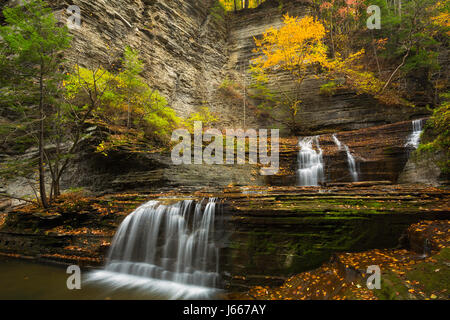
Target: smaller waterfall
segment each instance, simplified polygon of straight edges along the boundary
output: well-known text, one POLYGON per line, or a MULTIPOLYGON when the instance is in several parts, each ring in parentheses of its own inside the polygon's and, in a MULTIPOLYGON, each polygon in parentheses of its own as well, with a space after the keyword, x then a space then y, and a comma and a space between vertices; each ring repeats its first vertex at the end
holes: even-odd
POLYGON ((332 137, 339 150, 342 150, 342 146, 346 152, 347 156, 347 160, 350 174, 353 182, 355 182, 359 181, 359 176, 356 164, 356 161, 354 157, 350 151, 349 147, 341 142, 339 140, 336 135, 335 133, 332 137))
POLYGON ((413 130, 408 139, 405 145, 405 147, 416 149, 419 147, 421 135, 423 130, 423 119, 418 119, 420 120, 414 120, 412 123, 413 130))
POLYGON ((298 157, 298 174, 299 186, 317 186, 325 181, 324 171, 323 152, 320 147, 319 140, 319 136, 311 137, 300 138, 299 143, 300 149, 298 157), (315 144, 317 151, 313 148, 313 143, 315 144))
POLYGON ((337 137, 336 134, 333 134, 332 137, 339 150, 342 150, 342 144, 337 137))
POLYGON ((347 154, 347 158, 349 167, 349 171, 352 178, 353 182, 357 182, 359 180, 359 176, 357 171, 356 162, 354 157, 351 153, 347 145, 344 146, 347 154))

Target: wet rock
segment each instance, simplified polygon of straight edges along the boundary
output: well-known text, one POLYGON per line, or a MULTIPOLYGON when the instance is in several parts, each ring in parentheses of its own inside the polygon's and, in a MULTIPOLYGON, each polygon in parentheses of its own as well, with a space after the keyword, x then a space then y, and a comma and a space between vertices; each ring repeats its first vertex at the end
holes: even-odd
POLYGON ((434 186, 444 185, 449 183, 449 176, 441 171, 438 163, 445 161, 445 155, 437 153, 431 154, 413 152, 410 156, 409 159, 399 177, 399 183, 411 183, 428 184, 434 186))
POLYGON ((450 228, 450 221, 436 221, 424 221, 413 225, 408 228, 404 235, 407 240, 409 249, 425 257, 430 256, 432 252, 436 252, 440 250, 444 247, 448 246, 450 240, 448 236, 450 228))

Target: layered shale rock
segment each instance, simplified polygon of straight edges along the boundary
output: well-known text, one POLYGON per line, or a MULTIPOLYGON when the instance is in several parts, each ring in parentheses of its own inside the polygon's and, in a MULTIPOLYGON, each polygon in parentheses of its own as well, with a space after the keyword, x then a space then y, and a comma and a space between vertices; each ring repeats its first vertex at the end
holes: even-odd
MULTIPOLYGON (((425 177, 420 180, 406 180, 405 173, 402 173, 411 151, 405 145, 411 132, 411 121, 404 121, 396 123, 349 131, 342 131, 334 134, 342 144, 340 149, 334 140, 332 134, 324 134, 319 137, 320 146, 323 151, 323 155, 325 179, 325 184, 344 183, 352 182, 352 178, 349 170, 348 157, 343 145, 348 146, 350 152, 355 159, 358 175, 358 181, 379 181, 398 182, 401 174, 401 182, 423 183, 427 181, 425 177)), ((282 169, 276 176, 266 178, 268 183, 274 185, 296 185, 296 171, 299 167, 297 162, 299 147, 297 138, 282 139, 280 150, 280 162, 282 169)), ((408 166, 408 176, 414 174, 408 166)))
MULTIPOLYGON (((260 37, 267 28, 281 26, 284 13, 301 17, 313 12, 309 2, 300 0, 284 1, 281 7, 278 1, 267 0, 260 8, 239 11, 226 16, 216 9, 214 0, 189 1, 179 0, 97 0, 49 0, 61 22, 65 22, 69 16, 66 10, 69 5, 78 5, 81 10, 81 29, 71 31, 73 36, 72 47, 67 53, 68 65, 77 63, 89 67, 108 66, 119 69, 122 52, 127 45, 139 50, 145 65, 143 76, 151 87, 160 91, 180 116, 187 117, 201 106, 207 106, 220 118, 217 128, 247 127, 279 127, 257 111, 258 101, 251 98, 251 77, 247 71, 249 62, 254 56, 254 37, 260 37)), ((319 90, 324 81, 311 75, 305 81, 301 91, 302 108, 297 116, 301 134, 325 134, 320 143, 332 147, 331 133, 370 128, 374 129, 339 134, 352 151, 359 165, 363 180, 385 180, 396 181, 407 160, 407 156, 403 147, 409 128, 396 123, 418 117, 426 112, 419 108, 390 107, 379 104, 373 98, 346 91, 339 91, 331 97, 320 95, 319 90), (379 126, 393 124, 385 129, 379 126)), ((224 186, 229 184, 248 185, 257 185, 263 182, 253 174, 255 167, 219 166, 172 166, 169 156, 152 154, 140 158, 126 150, 119 151, 108 159, 93 154, 94 144, 86 147, 75 168, 64 180, 101 190, 108 185, 112 190, 132 188, 191 186, 224 186)), ((294 185, 297 154, 296 141, 292 138, 293 144, 281 150, 282 167, 288 168, 277 176, 266 179, 266 183, 280 185, 294 185)), ((330 148, 325 155, 327 180, 331 182, 349 182, 345 152, 330 148)), ((288 75, 280 72, 273 75, 271 86, 276 90, 288 92, 293 89, 292 82, 288 75)), ((413 181, 406 177, 401 181, 413 181)))
MULTIPOLYGON (((333 132, 345 130, 352 130, 397 122, 427 114, 425 110, 418 108, 384 106, 368 95, 357 95, 353 92, 346 90, 341 90, 332 96, 325 96, 320 94, 320 88, 326 81, 311 74, 303 83, 298 96, 302 102, 301 109, 296 116, 300 127, 299 134, 308 134, 320 132, 333 132)), ((238 73, 235 79, 242 82, 242 72, 249 69, 249 61, 255 57, 254 51, 255 47, 254 38, 261 38, 264 31, 271 27, 277 28, 282 25, 282 18, 284 14, 301 17, 312 13, 312 8, 309 1, 299 0, 292 0, 280 6, 278 1, 268 1, 261 7, 251 10, 244 10, 232 15, 230 22, 230 48, 229 69, 238 73)), ((296 89, 290 75, 282 71, 272 74, 268 88, 276 92, 292 93, 296 89)), ((246 77, 247 87, 252 81, 251 76, 247 72, 246 77)), ((260 101, 250 99, 249 105, 257 105, 260 101)), ((259 120, 261 124, 268 125, 264 118, 259 120)), ((255 92, 248 90, 250 95, 255 92)))
MULTIPOLYGON (((162 194, 158 191, 148 194, 118 194, 70 199, 61 202, 48 213, 32 207, 19 208, 4 216, 0 215, 0 254, 28 257, 45 261, 68 263, 80 263, 87 266, 96 266, 102 263, 116 229, 126 216, 141 204, 151 200, 158 200, 168 204, 187 199, 219 198, 223 206, 223 215, 218 215, 219 223, 225 223, 224 233, 215 234, 216 244, 220 249, 220 269, 226 288, 241 290, 253 285, 266 285, 281 284, 288 276, 317 267, 329 260, 334 253, 366 250, 376 248, 392 248, 399 244, 399 239, 411 224, 423 220, 449 220, 449 193, 438 189, 413 186, 393 186, 367 187, 332 187, 328 188, 306 187, 235 187, 212 191, 179 193, 175 189, 171 192, 162 194)), ((422 243, 421 237, 415 243, 422 243)))
POLYGON ((393 248, 400 244, 399 240, 410 224, 423 220, 448 220, 448 192, 432 188, 426 189, 416 186, 387 186, 354 188, 350 187, 333 187, 319 190, 313 187, 303 188, 241 188, 242 195, 233 193, 232 188, 225 193, 227 200, 224 207, 226 212, 231 214, 228 222, 232 231, 223 249, 223 273, 230 288, 242 288, 250 284, 269 285, 282 282, 282 279, 297 273, 315 268, 330 259, 335 252, 352 252, 378 248, 393 248))
MULTIPOLYGON (((112 65, 118 68, 124 48, 129 45, 138 49, 145 64, 143 76, 150 85, 161 92, 180 116, 186 117, 201 106, 208 106, 220 119, 219 127, 248 126, 256 127, 273 125, 264 117, 258 119, 256 107, 258 102, 250 98, 252 91, 248 88, 252 80, 248 72, 249 62, 254 56, 254 37, 260 37, 267 28, 281 26, 283 15, 287 13, 300 17, 313 13, 309 1, 300 0, 284 1, 282 6, 276 1, 266 1, 260 8, 244 10, 226 16, 216 8, 213 0, 190 1, 176 0, 101 0, 97 1, 85 0, 50 0, 51 4, 61 21, 65 22, 70 15, 66 12, 69 5, 78 5, 81 10, 81 29, 72 30, 73 37, 72 48, 66 52, 69 64, 78 63, 85 66, 112 65), (233 81, 234 85, 227 85, 226 78, 233 81)), ((319 87, 326 82, 311 75, 305 81, 299 94, 303 103, 297 119, 303 132, 352 130, 396 122, 423 115, 426 110, 383 106, 369 96, 357 95, 349 91, 341 91, 331 97, 319 95, 319 87)), ((293 90, 292 79, 282 71, 273 75, 270 88, 280 92, 293 90)))
POLYGON ((140 56, 144 63, 144 71, 142 75, 151 87, 160 91, 180 116, 186 117, 208 101, 222 80, 222 68, 227 63, 226 49, 226 39, 227 35, 224 20, 220 13, 215 13, 212 8, 214 0, 170 0, 76 0, 72 1, 58 0, 49 0, 48 3, 53 7, 58 18, 64 23, 71 14, 66 12, 69 5, 77 5, 81 10, 81 28, 72 30, 73 39, 71 48, 66 54, 69 65, 77 63, 89 67, 96 67, 100 66, 118 68, 122 54, 127 45, 139 50, 140 56))

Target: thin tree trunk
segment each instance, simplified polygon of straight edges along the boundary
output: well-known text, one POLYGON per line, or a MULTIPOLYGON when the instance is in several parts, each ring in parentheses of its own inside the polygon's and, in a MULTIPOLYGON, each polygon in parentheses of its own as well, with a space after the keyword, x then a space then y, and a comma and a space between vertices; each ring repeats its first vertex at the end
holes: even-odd
POLYGON ((130 106, 128 103, 127 118, 127 128, 130 129, 130 122, 131 114, 130 116, 131 112, 130 110, 130 106))
POLYGON ((394 71, 390 76, 388 80, 386 82, 384 86, 381 91, 382 92, 389 86, 394 76, 400 69, 405 64, 406 60, 410 53, 410 47, 407 52, 403 58, 401 63, 394 71))
POLYGON ((378 57, 377 50, 375 43, 375 39, 373 35, 373 30, 371 30, 372 44, 377 65, 379 77, 381 80, 382 74, 381 69, 378 57))
POLYGON ((4 193, 0 193, 0 196, 5 197, 11 199, 23 201, 29 203, 35 204, 36 206, 36 202, 31 200, 26 199, 14 196, 4 193))
MULTIPOLYGON (((39 176, 40 196, 42 205, 44 208, 48 208, 48 203, 46 194, 45 179, 44 156, 44 105, 43 96, 44 92, 43 77, 42 71, 41 72, 39 81, 40 83, 40 89, 39 112, 40 118, 39 141, 39 176)), ((42 70, 42 65, 40 69, 42 70)))

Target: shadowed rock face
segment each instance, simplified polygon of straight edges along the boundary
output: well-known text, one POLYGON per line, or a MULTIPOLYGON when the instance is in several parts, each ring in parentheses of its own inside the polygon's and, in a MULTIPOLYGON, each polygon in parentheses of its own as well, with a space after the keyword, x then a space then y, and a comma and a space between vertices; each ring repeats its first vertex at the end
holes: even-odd
POLYGON ((423 189, 417 186, 380 186, 365 188, 366 187, 322 188, 320 193, 318 188, 311 187, 307 188, 247 188, 242 198, 225 194, 229 198, 225 206, 226 213, 232 213, 229 223, 230 236, 222 251, 223 259, 222 267, 227 284, 234 289, 253 284, 261 285, 279 283, 285 278, 297 273, 315 268, 329 260, 333 253, 342 252, 362 251, 375 248, 392 248, 399 245, 399 239, 410 224, 426 219, 441 220, 448 220, 448 195, 440 190, 423 189))

